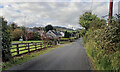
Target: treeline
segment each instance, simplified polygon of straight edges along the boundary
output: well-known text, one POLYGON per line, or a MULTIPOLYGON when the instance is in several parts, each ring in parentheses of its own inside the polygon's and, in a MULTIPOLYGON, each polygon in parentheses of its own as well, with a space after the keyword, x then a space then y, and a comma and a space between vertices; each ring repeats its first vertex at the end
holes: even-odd
POLYGON ((82 37, 83 35, 83 41, 84 45, 86 48, 88 54, 92 60, 94 65, 94 68, 98 70, 120 70, 120 15, 116 15, 116 17, 113 17, 112 20, 108 20, 110 21, 110 24, 108 25, 106 20, 98 18, 97 16, 90 13, 91 12, 87 12, 81 16, 80 19, 80 25, 84 27, 85 29, 84 28, 81 32, 82 37))
POLYGON ((66 31, 64 32, 65 34, 64 38, 68 38, 75 37, 80 38, 80 32, 79 31, 71 32, 66 31))
MULTIPOLYGON (((40 40, 40 34, 36 32, 30 31, 28 31, 26 27, 22 26, 18 26, 17 24, 13 22, 14 23, 9 24, 8 27, 10 31, 11 36, 13 41, 19 41, 20 37, 21 38, 24 40, 40 40)), ((38 31, 41 29, 38 27, 33 27, 35 28, 30 28, 38 31)))

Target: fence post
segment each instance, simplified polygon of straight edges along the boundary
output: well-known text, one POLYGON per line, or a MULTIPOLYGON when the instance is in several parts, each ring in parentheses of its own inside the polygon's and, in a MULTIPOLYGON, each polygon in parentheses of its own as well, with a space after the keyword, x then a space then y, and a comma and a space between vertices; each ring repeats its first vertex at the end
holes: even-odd
POLYGON ((53 43, 52 44, 52 40, 50 43, 50 47, 51 47, 53 43))
POLYGON ((40 43, 40 49, 42 49, 42 43, 40 43))
POLYGON ((46 48, 46 45, 44 41, 43 45, 44 43, 44 48, 46 48))
POLYGON ((50 47, 50 44, 49 46, 50 41, 48 41, 48 47, 50 47))
POLYGON ((35 50, 37 50, 36 43, 35 44, 35 50))
POLYGON ((46 49, 47 47, 47 41, 46 43, 46 49))
POLYGON ((48 46, 48 42, 46 42, 46 49, 48 46))
POLYGON ((30 53, 29 44, 28 42, 28 53, 30 53))
POLYGON ((19 44, 17 44, 17 55, 19 55, 19 44))
POLYGON ((42 43, 40 43, 40 50, 42 47, 42 43))
POLYGON ((45 40, 45 48, 47 48, 47 44, 45 40))

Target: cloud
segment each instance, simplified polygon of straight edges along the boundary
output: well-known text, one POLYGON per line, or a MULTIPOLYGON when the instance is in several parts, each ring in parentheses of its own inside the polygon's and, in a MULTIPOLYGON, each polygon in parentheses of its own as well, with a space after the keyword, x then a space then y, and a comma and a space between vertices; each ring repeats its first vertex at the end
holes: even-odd
MULTIPOLYGON (((14 20, 14 22, 15 22, 20 26, 24 25, 24 26, 28 27, 41 26, 45 26, 49 24, 56 26, 60 26, 72 28, 70 27, 79 28, 80 28, 79 21, 79 17, 86 11, 90 10, 91 8, 91 3, 92 5, 93 14, 95 14, 99 16, 100 17, 105 15, 108 14, 109 4, 108 2, 94 2, 93 4, 90 2, 15 2, 7 3, 8 2, 4 3, 3 4, 0 11, 5 18, 9 21, 14 20)), ((73 0, 69 0, 71 1, 73 0)), ((115 6, 117 6, 116 4, 115 6)), ((116 9, 115 10, 116 12, 116 9)))
MULTIPOLYGON (((4 0, 1 2, 93 2, 91 1, 96 2, 109 2, 109 0, 4 0)), ((118 0, 114 0, 114 2, 118 2, 118 0)))

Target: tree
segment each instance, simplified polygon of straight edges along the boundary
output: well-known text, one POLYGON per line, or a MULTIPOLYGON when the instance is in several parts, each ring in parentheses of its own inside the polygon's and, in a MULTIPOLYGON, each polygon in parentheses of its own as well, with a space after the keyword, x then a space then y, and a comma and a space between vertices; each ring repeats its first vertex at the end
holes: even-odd
POLYGON ((13 32, 17 27, 18 27, 16 23, 15 24, 14 22, 10 24, 10 26, 13 32))
POLYGON ((19 28, 22 30, 25 34, 26 30, 26 27, 23 26, 19 28))
POLYGON ((32 32, 26 32, 25 37, 26 40, 34 40, 34 33, 32 32))
POLYGON ((40 34, 36 33, 34 33, 33 38, 35 40, 40 40, 40 34))
POLYGON ((38 30, 40 30, 40 27, 33 27, 33 29, 38 30))
POLYGON ((86 12, 80 17, 79 24, 87 30, 89 30, 87 29, 91 26, 89 25, 92 24, 91 22, 96 19, 98 19, 96 15, 92 15, 90 12, 86 12))
POLYGON ((11 38, 10 31, 7 25, 7 21, 3 20, 5 19, 1 17, 0 18, 2 21, 2 59, 3 61, 7 61, 11 59, 12 58, 10 50, 11 44, 11 38))
POLYGON ((65 34, 64 38, 70 38, 71 34, 72 33, 70 33, 66 31, 65 30, 65 34))
POLYGON ((48 25, 45 27, 45 31, 48 32, 49 30, 53 30, 54 29, 52 25, 48 25))
POLYGON ((23 32, 21 29, 14 29, 16 30, 12 31, 12 36, 13 40, 19 40, 21 37, 21 35, 22 37, 24 33, 23 32))

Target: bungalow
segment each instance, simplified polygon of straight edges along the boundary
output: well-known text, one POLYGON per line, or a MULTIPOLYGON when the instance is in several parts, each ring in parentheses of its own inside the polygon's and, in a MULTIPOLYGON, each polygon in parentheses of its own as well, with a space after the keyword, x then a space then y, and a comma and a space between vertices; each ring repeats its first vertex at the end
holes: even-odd
POLYGON ((51 30, 50 30, 45 34, 48 36, 52 39, 59 39, 59 38, 64 36, 64 33, 59 31, 51 30))

